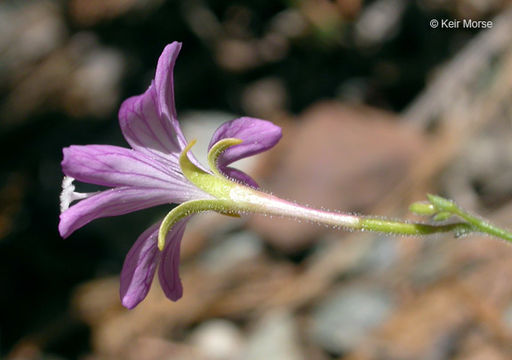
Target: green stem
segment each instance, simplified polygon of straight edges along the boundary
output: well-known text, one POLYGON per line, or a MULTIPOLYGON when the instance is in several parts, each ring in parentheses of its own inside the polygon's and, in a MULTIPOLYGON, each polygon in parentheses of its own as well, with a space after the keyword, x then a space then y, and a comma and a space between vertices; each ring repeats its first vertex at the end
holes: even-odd
POLYGON ((481 218, 474 216, 458 206, 456 203, 451 200, 438 196, 429 194, 427 197, 431 204, 435 207, 436 211, 440 213, 445 212, 459 217, 471 225, 472 231, 479 232, 500 238, 509 242, 512 242, 512 234, 511 232, 493 225, 481 218))
POLYGON ((241 186, 233 189, 230 193, 231 200, 241 208, 248 212, 287 217, 292 219, 309 221, 330 226, 341 227, 350 230, 356 230, 369 231, 401 235, 426 235, 438 233, 445 233, 452 232, 459 236, 475 231, 475 228, 470 224, 466 223, 442 224, 438 225, 432 224, 415 223, 377 218, 367 217, 315 209, 299 205, 253 189, 248 189, 241 186))
POLYGON ((356 229, 359 230, 363 230, 393 234, 402 235, 428 235, 438 233, 443 233, 454 232, 458 236, 473 231, 473 227, 470 225, 465 223, 461 223, 437 225, 432 225, 420 223, 411 223, 381 219, 362 217, 356 229))
POLYGON ((512 243, 512 233, 506 230, 491 224, 485 220, 472 215, 461 209, 457 206, 453 213, 466 221, 470 224, 479 232, 485 233, 505 240, 512 243))

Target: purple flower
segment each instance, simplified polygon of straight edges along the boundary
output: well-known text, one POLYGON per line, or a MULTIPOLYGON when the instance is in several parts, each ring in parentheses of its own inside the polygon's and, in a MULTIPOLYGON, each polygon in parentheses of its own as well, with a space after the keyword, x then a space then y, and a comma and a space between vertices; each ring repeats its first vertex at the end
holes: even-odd
MULTIPOLYGON (((231 211, 224 198, 216 191, 215 183, 228 183, 256 188, 257 184, 246 174, 228 165, 242 158, 259 153, 273 147, 281 138, 281 129, 267 121, 246 117, 235 119, 220 126, 213 135, 209 147, 213 152, 215 163, 211 171, 203 167, 188 151, 189 146, 178 124, 174 101, 173 68, 182 44, 175 42, 166 46, 158 61, 155 78, 145 93, 125 100, 120 108, 119 117, 122 133, 132 149, 106 145, 74 145, 63 149, 62 169, 65 175, 61 197, 60 234, 64 239, 94 219, 120 215, 162 204, 208 204, 192 212, 211 209, 225 213, 231 211), (81 182, 104 186, 108 189, 93 193, 77 193, 73 185, 74 178, 81 182), (240 139, 241 143, 227 145, 215 150, 217 145, 228 139, 240 139), (186 174, 184 166, 192 166, 201 181, 186 174), (80 200, 70 208, 70 202, 80 200), (223 204, 217 207, 209 204, 223 204)), ((131 309, 144 299, 149 290, 157 267, 161 286, 166 296, 175 301, 181 297, 183 292, 179 274, 180 243, 191 212, 189 211, 179 216, 168 232, 164 232, 165 246, 161 252, 157 246, 161 222, 154 224, 141 234, 126 256, 120 279, 120 293, 122 304, 131 309)), ((233 212, 238 211, 235 205, 233 212)))

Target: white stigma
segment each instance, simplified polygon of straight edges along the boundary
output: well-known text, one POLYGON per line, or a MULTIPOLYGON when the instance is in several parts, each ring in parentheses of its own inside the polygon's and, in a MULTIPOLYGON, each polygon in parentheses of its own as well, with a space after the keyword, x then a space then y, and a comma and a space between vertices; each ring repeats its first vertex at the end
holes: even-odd
POLYGON ((60 209, 61 213, 68 209, 70 205, 73 201, 78 200, 84 199, 94 194, 95 193, 83 193, 75 192, 75 186, 72 184, 75 179, 69 176, 64 176, 62 183, 62 191, 60 195, 60 209))

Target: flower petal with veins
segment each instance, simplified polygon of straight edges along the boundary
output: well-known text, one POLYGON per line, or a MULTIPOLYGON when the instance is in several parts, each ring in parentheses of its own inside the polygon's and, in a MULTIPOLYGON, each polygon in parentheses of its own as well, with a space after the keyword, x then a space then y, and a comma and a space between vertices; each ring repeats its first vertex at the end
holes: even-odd
POLYGON ((62 237, 66 238, 75 231, 93 220, 104 217, 117 216, 167 203, 172 200, 166 189, 151 189, 131 186, 133 187, 120 187, 103 191, 96 194, 86 199, 80 201, 65 211, 60 215, 59 232, 62 237))
POLYGON ((228 168, 227 166, 232 163, 243 158, 263 152, 273 147, 281 139, 282 133, 281 128, 268 121, 249 117, 241 117, 225 123, 220 126, 214 133, 209 145, 209 150, 219 141, 228 138, 234 138, 241 139, 243 143, 231 147, 226 150, 218 157, 217 164, 218 168, 227 176, 235 179, 252 187, 258 187, 256 182, 248 175, 237 169, 228 168))
POLYGON ((140 235, 126 256, 121 273, 120 280, 120 296, 122 304, 129 309, 133 308, 145 298, 151 286, 158 262, 159 262, 161 254, 157 247, 157 240, 160 222, 153 225, 140 235))
MULTIPOLYGON (((205 168, 185 149, 194 143, 187 144, 178 122, 175 108, 173 74, 174 66, 182 44, 175 42, 166 46, 158 61, 155 79, 143 94, 129 98, 122 103, 119 112, 119 121, 122 132, 131 149, 107 145, 71 146, 63 150, 62 168, 65 175, 61 197, 60 234, 64 239, 81 227, 98 218, 115 216, 167 203, 182 203, 174 209, 190 208, 190 204, 203 204, 196 211, 214 210, 226 214, 235 213, 239 208, 230 202, 230 188, 242 186, 225 178, 221 173, 252 187, 257 187, 256 182, 243 172, 227 166, 236 160, 265 151, 275 145, 281 137, 281 129, 268 121, 251 118, 238 118, 219 127, 213 136, 210 147, 222 139, 231 138, 241 139, 242 143, 229 147, 222 151, 213 163, 216 168, 211 171, 205 168), (111 188, 95 193, 75 193, 73 178, 79 181, 111 188), (182 162, 190 165, 192 177, 188 177, 182 162), (74 200, 78 202, 69 207, 74 200)), ((179 273, 180 245, 190 213, 183 213, 170 228, 159 229, 162 222, 153 225, 141 234, 126 256, 121 275, 120 295, 122 304, 131 310, 145 298, 151 286, 157 266, 162 289, 168 298, 175 301, 182 297, 183 291, 179 273), (160 230, 163 252, 158 251, 157 243, 160 230)))
POLYGON ((181 220, 173 226, 170 232, 168 233, 166 241, 166 246, 162 252, 159 270, 159 278, 162 289, 167 297, 175 302, 182 297, 183 293, 182 284, 179 275, 180 253, 180 245, 189 217, 188 217, 181 220))
POLYGON ((174 95, 173 72, 175 62, 181 48, 181 43, 175 42, 166 46, 158 61, 155 80, 144 94, 129 98, 122 103, 119 113, 120 124, 124 137, 133 149, 169 160, 178 155, 181 150, 185 147, 186 141, 178 122, 174 102, 174 95))

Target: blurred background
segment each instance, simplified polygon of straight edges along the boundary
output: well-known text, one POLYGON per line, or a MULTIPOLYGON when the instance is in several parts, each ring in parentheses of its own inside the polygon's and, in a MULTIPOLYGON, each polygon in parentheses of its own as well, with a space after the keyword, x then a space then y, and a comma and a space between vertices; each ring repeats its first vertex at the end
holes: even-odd
POLYGON ((512 351, 512 246, 479 235, 456 239, 451 235, 420 239, 338 231, 309 224, 264 217, 227 218, 213 213, 199 216, 188 226, 182 245, 181 274, 185 295, 177 304, 166 300, 156 280, 147 299, 131 312, 122 307, 118 298, 119 274, 126 253, 139 234, 169 210, 168 205, 114 218, 96 220, 64 240, 57 235, 62 148, 74 144, 111 144, 127 146, 118 127, 117 112, 122 99, 144 92, 152 79, 158 57, 167 42, 184 42, 175 70, 175 90, 178 113, 188 140, 196 137, 203 146, 193 149, 200 159, 214 129, 224 121, 243 115, 268 119, 283 127, 284 136, 277 148, 240 165, 267 190, 283 198, 323 208, 412 219, 406 207, 429 192, 441 194, 503 226, 512 227, 512 11, 507 0, 309 0, 269 1, 61 0, 17 1, 3 0, 0 9, 0 359, 154 360, 161 359, 373 360, 386 359, 511 359, 512 351), (491 20, 492 28, 431 28, 430 20, 491 20))

